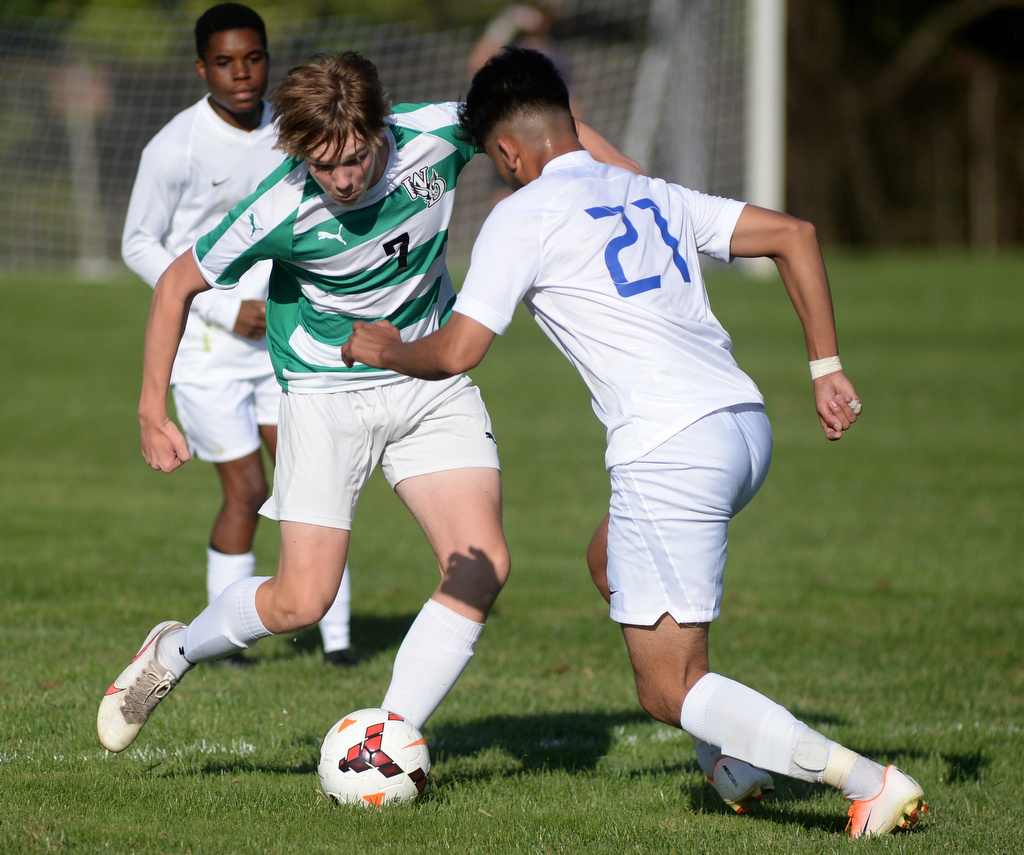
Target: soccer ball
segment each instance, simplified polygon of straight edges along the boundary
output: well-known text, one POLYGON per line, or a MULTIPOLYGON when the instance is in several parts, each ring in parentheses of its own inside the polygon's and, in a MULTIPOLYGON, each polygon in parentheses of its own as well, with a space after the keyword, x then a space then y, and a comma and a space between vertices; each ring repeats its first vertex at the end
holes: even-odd
POLYGON ((431 766, 427 744, 417 728, 400 716, 382 709, 369 708, 356 711, 344 716, 328 731, 321 745, 318 770, 322 790, 329 798, 344 804, 378 805, 416 802, 422 792, 431 766))

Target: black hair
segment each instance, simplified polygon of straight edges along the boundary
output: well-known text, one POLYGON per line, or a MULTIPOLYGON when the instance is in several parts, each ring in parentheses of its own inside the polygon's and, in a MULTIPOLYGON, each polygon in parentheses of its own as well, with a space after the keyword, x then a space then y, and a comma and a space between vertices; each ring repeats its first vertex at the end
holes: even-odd
POLYGON ((571 117, 571 112, 568 89, 555 64, 541 52, 517 46, 506 46, 497 52, 474 76, 468 93, 459 113, 459 137, 482 148, 493 130, 499 123, 518 114, 537 111, 562 110, 571 117))
POLYGON ((210 8, 200 16, 195 25, 196 47, 198 58, 204 61, 210 39, 215 33, 238 29, 253 29, 260 35, 264 50, 267 50, 267 38, 265 25, 260 15, 250 8, 242 4, 229 2, 216 5, 210 8))

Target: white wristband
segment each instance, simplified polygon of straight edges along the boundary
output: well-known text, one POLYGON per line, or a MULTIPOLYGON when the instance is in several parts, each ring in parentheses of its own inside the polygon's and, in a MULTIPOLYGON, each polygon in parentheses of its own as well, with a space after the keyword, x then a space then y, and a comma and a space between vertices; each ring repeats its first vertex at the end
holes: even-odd
POLYGON ((838 355, 809 361, 811 379, 814 380, 831 373, 842 371, 842 365, 838 355))

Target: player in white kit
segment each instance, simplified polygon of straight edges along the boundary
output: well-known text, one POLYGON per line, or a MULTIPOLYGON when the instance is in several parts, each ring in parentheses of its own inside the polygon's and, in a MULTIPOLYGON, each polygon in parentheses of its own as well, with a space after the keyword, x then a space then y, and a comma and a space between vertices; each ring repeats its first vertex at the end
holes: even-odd
MULTIPOLYGON (((125 221, 121 251, 126 264, 152 287, 171 262, 210 229, 283 160, 269 106, 263 99, 268 83, 269 59, 264 21, 254 10, 235 2, 210 7, 196 22, 197 71, 210 93, 172 119, 148 144, 142 154, 125 221)), ((231 583, 254 575, 256 562, 252 547, 260 508, 268 492, 260 442, 273 458, 276 453, 280 390, 267 349, 265 310, 270 264, 265 261, 245 274, 234 291, 210 291, 195 297, 170 378, 176 406, 192 454, 215 465, 224 498, 213 527, 207 552, 207 592, 210 603, 231 583)), ((334 604, 320 624, 324 662, 344 666, 356 664, 350 648, 350 580, 347 572, 334 604)), ((238 653, 219 661, 240 666, 248 662, 238 653)))
POLYGON ((698 252, 727 262, 734 257, 772 256, 803 325, 810 360, 817 414, 827 439, 837 440, 856 420, 862 405, 840 364, 828 282, 813 226, 786 215, 707 195, 595 162, 575 138, 567 94, 555 67, 538 52, 506 47, 475 76, 460 118, 463 136, 484 148, 515 193, 496 207, 482 228, 451 318, 436 334, 410 342, 388 323, 358 324, 342 350, 348 364, 387 368, 430 380, 471 369, 483 358, 495 335, 505 332, 521 299, 548 336, 578 370, 592 393, 593 408, 605 426, 612 491, 607 544, 607 581, 596 579, 611 603, 611 616, 622 625, 641 703, 652 716, 692 734, 700 763, 720 793, 740 811, 773 787, 768 771, 828 784, 850 797, 850 837, 876 835, 913 825, 927 809, 920 785, 894 766, 884 767, 826 738, 756 691, 709 670, 707 625, 719 614, 729 521, 756 493, 767 473, 773 441, 761 394, 732 358, 731 339, 712 313, 701 276, 698 252))

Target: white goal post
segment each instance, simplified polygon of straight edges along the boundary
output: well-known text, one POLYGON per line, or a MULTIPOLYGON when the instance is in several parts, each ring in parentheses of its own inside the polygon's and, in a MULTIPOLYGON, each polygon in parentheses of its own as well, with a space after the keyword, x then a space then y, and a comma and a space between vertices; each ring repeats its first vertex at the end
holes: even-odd
POLYGON ((786 10, 785 0, 747 0, 747 44, 745 165, 744 200, 763 207, 784 211, 785 202, 786 10))

